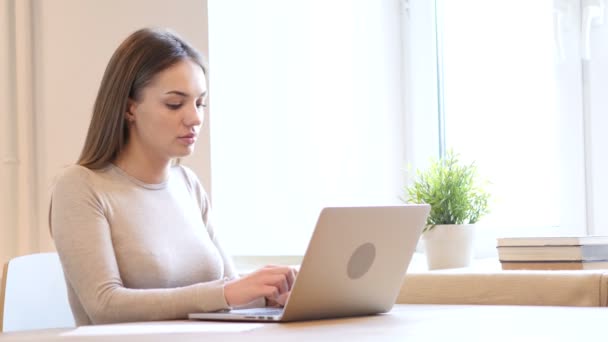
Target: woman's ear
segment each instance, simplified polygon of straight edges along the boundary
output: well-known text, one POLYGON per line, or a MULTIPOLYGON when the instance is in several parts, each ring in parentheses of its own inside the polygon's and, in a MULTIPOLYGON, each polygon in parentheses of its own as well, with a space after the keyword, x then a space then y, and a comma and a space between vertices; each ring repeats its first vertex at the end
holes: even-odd
POLYGON ((128 100, 127 109, 125 113, 125 118, 127 122, 131 123, 135 122, 135 115, 137 108, 137 104, 133 99, 129 98, 128 100))

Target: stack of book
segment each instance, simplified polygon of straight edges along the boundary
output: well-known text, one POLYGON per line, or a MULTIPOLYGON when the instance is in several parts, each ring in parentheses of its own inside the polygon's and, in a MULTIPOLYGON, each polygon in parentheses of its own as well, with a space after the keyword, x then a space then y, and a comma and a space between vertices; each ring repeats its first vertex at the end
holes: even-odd
POLYGON ((561 270, 608 269, 608 236, 586 236, 584 237, 520 237, 498 238, 497 243, 498 256, 503 270, 561 270))

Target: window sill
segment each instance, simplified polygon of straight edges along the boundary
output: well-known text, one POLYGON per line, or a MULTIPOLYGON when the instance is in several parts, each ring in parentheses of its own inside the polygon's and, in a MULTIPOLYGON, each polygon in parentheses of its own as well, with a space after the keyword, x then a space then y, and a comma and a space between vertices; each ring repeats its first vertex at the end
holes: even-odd
POLYGON ((299 255, 279 256, 281 255, 260 255, 258 256, 233 256, 234 263, 239 273, 244 274, 252 272, 267 265, 277 265, 300 266, 303 256, 299 255))
MULTIPOLYGON (((463 273, 470 272, 474 273, 493 272, 500 271, 501 267, 500 263, 496 257, 491 257, 474 259, 469 267, 438 270, 429 270, 426 261, 425 253, 415 252, 408 268, 408 273, 442 272, 455 273, 463 273)), ((284 256, 277 255, 273 256, 269 255, 265 256, 261 255, 259 256, 234 256, 233 259, 239 273, 246 274, 254 271, 267 265, 284 265, 298 267, 301 263, 303 256, 294 255, 284 256)))

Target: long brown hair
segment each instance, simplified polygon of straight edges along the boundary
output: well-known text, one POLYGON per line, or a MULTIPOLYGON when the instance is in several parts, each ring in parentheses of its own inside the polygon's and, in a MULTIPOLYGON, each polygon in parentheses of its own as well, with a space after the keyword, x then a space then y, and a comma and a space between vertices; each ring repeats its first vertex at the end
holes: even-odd
POLYGON ((148 85, 158 73, 170 67, 183 59, 189 59, 196 63, 207 73, 200 53, 171 30, 145 28, 132 33, 115 51, 108 64, 101 82, 94 106, 92 117, 83 149, 77 163, 90 169, 102 169, 117 158, 129 139, 129 133, 125 115, 128 105, 128 100, 132 99, 136 101, 140 98, 142 89, 148 85))

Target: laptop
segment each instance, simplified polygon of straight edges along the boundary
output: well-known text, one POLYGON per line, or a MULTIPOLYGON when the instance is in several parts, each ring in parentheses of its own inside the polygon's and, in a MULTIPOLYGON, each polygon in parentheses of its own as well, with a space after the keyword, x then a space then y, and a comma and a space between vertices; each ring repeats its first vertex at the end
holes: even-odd
POLYGON ((399 293, 404 277, 430 210, 430 205, 407 204, 409 205, 365 207, 337 207, 325 208, 321 211, 314 231, 303 259, 289 298, 283 308, 266 308, 236 309, 216 312, 198 313, 189 313, 189 319, 201 320, 285 322, 370 315, 388 312, 393 306, 399 293))

